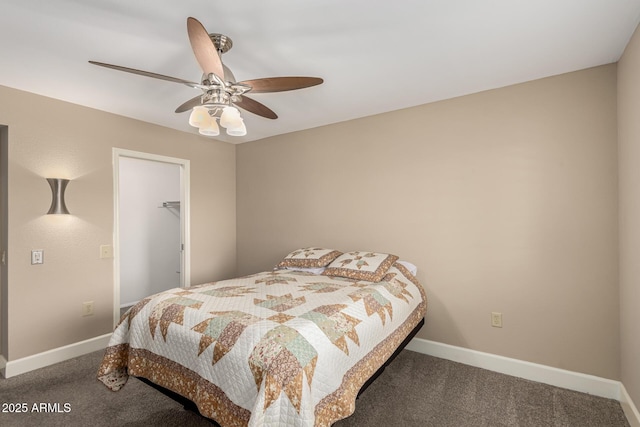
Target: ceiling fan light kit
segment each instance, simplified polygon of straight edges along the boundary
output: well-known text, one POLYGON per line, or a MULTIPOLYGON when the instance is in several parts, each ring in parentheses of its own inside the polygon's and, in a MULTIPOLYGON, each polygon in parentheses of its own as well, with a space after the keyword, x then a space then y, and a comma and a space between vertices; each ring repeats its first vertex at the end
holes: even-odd
POLYGON ((214 33, 209 34, 197 19, 190 17, 187 21, 188 37, 195 56, 203 72, 202 78, 200 83, 140 70, 93 61, 88 61, 92 64, 153 78, 178 83, 201 90, 202 94, 187 101, 178 107, 175 112, 179 113, 190 111, 189 124, 198 129, 200 134, 211 137, 220 135, 219 125, 225 128, 228 136, 243 136, 247 134, 246 126, 236 106, 265 118, 276 119, 277 114, 264 105, 244 95, 249 92, 264 93, 294 90, 322 84, 324 79, 313 77, 274 77, 248 80, 237 82, 231 70, 222 63, 221 58, 222 54, 230 50, 233 44, 230 38, 222 34, 214 33))
POLYGON ((190 125, 199 129, 199 133, 203 135, 212 137, 220 134, 219 126, 224 127, 228 135, 233 136, 243 136, 247 134, 246 127, 243 120, 240 116, 239 110, 232 106, 227 106, 220 108, 220 105, 206 105, 193 107, 189 120, 190 125), (218 127, 217 118, 218 114, 219 116, 219 125, 218 127))
POLYGON ((226 128, 238 127, 241 119, 239 111, 236 108, 229 106, 223 108, 223 111, 220 117, 220 125, 226 128))
POLYGON ((239 118, 239 121, 231 127, 227 128, 227 134, 231 136, 245 136, 247 133, 247 131, 242 118, 239 118))
POLYGON ((200 135, 202 135, 211 137, 218 136, 220 133, 219 127, 216 121, 213 117, 208 117, 199 127, 198 125, 200 135))
POLYGON ((193 108, 189 118, 189 124, 194 127, 198 128, 207 122, 210 118, 208 111, 205 107, 201 106, 197 106, 193 108))

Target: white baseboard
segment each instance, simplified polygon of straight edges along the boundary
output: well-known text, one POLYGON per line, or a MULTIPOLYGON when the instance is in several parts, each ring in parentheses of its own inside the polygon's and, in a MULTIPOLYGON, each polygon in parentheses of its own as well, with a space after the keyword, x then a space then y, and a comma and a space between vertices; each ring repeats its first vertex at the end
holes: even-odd
POLYGON ((620 400, 620 382, 590 375, 565 370, 506 357, 450 345, 418 338, 414 338, 406 348, 410 350, 453 361, 505 374, 535 381, 611 399, 620 400))
POLYGON ((640 414, 621 382, 581 373, 566 370, 478 351, 455 346, 419 338, 414 338, 405 349, 417 352, 517 377, 568 389, 620 401, 622 407, 631 427, 640 427, 640 414))
MULTIPOLYGON (((5 361, 3 368, 2 373, 5 378, 9 378, 24 373, 41 368, 86 354, 106 348, 112 333, 104 335, 44 352, 23 358, 11 361, 5 361)), ((0 356, 1 359, 5 359, 0 356)))
MULTIPOLYGON (((620 401, 622 407, 631 427, 640 427, 640 413, 621 382, 581 373, 556 368, 483 352, 418 338, 414 338, 405 349, 517 377, 620 401)), ((6 379, 14 376, 106 348, 112 333, 104 335, 13 361, 8 361, 0 354, 0 370, 6 379)))
POLYGON ((550 385, 619 401, 631 427, 640 427, 640 414, 624 386, 621 382, 553 367, 469 349, 427 340, 420 338, 413 338, 405 349, 417 352, 488 370, 550 385))
POLYGON ((631 427, 640 427, 640 413, 628 394, 623 384, 621 384, 621 395, 620 402, 624 412, 631 427))

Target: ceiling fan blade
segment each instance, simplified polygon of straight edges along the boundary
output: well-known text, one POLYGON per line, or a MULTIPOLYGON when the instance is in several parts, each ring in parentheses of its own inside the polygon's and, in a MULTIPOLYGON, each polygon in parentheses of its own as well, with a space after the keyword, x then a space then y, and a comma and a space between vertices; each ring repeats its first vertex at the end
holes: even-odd
POLYGON ((233 103, 243 109, 260 116, 271 119, 276 119, 278 118, 277 114, 267 107, 261 103, 250 98, 242 94, 239 101, 233 103))
POLYGON ((212 73, 221 79, 224 79, 224 73, 220 57, 214 44, 203 25, 196 18, 190 17, 187 20, 188 36, 194 53, 198 62, 204 73, 208 75, 212 73))
POLYGON ((307 77, 272 77, 268 78, 263 78, 251 80, 246 80, 239 83, 250 85, 253 93, 261 93, 287 91, 305 88, 321 84, 323 83, 323 78, 307 77))
POLYGON ((175 111, 176 113, 180 113, 185 112, 191 110, 195 107, 201 105, 201 95, 199 95, 185 102, 178 107, 175 111))
POLYGON ((200 83, 193 82, 177 78, 159 74, 135 69, 126 67, 109 64, 104 63, 95 61, 88 61, 89 63, 100 66, 117 70, 140 75, 172 82, 183 84, 191 87, 198 88, 202 86, 200 83))

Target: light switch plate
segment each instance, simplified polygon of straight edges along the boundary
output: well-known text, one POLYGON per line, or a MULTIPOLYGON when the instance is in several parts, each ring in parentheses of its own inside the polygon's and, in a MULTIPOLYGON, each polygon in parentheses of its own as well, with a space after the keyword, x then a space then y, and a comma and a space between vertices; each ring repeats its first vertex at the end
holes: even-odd
POLYGON ((44 260, 44 251, 40 249, 38 250, 32 250, 31 253, 31 263, 32 265, 39 264, 43 264, 44 260))

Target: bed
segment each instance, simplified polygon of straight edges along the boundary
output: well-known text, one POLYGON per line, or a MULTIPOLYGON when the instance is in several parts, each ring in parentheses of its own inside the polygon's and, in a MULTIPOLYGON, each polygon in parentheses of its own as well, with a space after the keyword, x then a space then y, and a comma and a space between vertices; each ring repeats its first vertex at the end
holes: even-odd
POLYGON ((125 385, 129 375, 139 377, 192 401, 200 413, 224 427, 243 426, 327 426, 354 413, 357 394, 424 322, 427 302, 424 290, 407 266, 394 255, 372 252, 351 251, 346 253, 324 248, 302 248, 287 255, 273 270, 233 279, 174 289, 145 298, 123 315, 115 329, 98 372, 98 377, 111 391, 117 391, 125 385))

